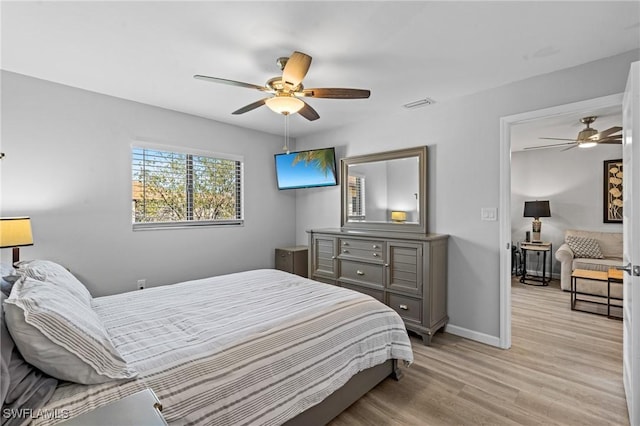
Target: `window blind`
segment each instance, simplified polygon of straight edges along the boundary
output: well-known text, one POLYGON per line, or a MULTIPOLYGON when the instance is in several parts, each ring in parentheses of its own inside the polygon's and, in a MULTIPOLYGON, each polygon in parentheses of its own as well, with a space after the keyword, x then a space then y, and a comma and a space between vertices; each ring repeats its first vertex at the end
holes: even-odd
POLYGON ((365 191, 364 187, 366 178, 358 176, 350 175, 348 183, 349 187, 349 193, 350 201, 348 211, 348 217, 355 219, 365 219, 365 203, 364 199, 365 191))
POLYGON ((143 147, 133 146, 132 151, 132 218, 134 229, 140 229, 170 226, 237 225, 243 223, 242 189, 243 185, 243 163, 240 159, 226 158, 198 153, 179 152, 151 147, 143 147))

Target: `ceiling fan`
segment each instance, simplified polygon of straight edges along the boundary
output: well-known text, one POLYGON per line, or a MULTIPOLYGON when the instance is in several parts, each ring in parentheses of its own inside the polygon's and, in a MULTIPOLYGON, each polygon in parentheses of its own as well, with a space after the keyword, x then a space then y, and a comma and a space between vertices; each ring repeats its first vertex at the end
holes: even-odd
POLYGON ((615 126, 601 132, 589 126, 596 120, 597 116, 589 116, 580 119, 580 122, 586 125, 586 127, 578 133, 576 139, 557 138, 547 137, 541 137, 540 139, 550 140, 571 141, 569 142, 541 146, 524 148, 525 150, 540 149, 567 146, 563 151, 577 147, 586 148, 592 147, 601 144, 622 144, 622 135, 617 133, 622 132, 622 127, 615 126))
POLYGON ((311 56, 295 50, 290 57, 279 57, 276 62, 282 71, 282 75, 269 79, 264 86, 237 81, 201 75, 194 75, 194 78, 207 81, 254 89, 273 95, 240 108, 232 113, 236 115, 248 112, 266 104, 272 111, 285 115, 293 114, 297 112, 308 120, 312 121, 319 118, 318 113, 307 103, 300 98, 360 99, 370 97, 370 91, 362 89, 340 88, 321 88, 305 89, 302 82, 308 71, 312 60, 311 56))

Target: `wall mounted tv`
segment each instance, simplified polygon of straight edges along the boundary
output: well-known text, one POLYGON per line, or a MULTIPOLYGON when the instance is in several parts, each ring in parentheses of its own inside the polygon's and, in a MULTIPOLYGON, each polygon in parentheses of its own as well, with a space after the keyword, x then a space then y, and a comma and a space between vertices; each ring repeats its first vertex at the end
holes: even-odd
POLYGON ((338 185, 335 152, 334 148, 319 149, 293 152, 289 153, 275 154, 275 161, 278 189, 288 189, 306 188, 317 187, 333 186, 338 185))

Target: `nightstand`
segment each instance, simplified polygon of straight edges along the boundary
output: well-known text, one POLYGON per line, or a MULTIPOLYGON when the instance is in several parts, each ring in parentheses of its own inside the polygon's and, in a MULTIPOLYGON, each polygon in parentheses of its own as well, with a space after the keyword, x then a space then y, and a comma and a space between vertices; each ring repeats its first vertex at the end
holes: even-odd
POLYGON ((547 286, 551 280, 552 268, 552 261, 551 257, 552 245, 550 242, 541 242, 537 243, 529 242, 520 242, 520 250, 522 251, 523 265, 522 275, 520 279, 520 283, 537 285, 535 283, 536 282, 542 283, 538 285, 547 286), (533 276, 528 274, 527 262, 528 252, 534 252, 539 256, 541 252, 543 254, 542 267, 542 276, 533 276), (549 273, 547 278, 547 254, 549 257, 549 273))
POLYGON ((97 408, 91 411, 70 419, 59 424, 66 426, 111 426, 115 425, 122 426, 168 426, 160 411, 162 407, 154 392, 150 389, 146 389, 129 396, 97 408))
POLYGON ((276 269, 291 273, 307 278, 308 276, 308 246, 293 246, 295 247, 275 248, 275 267, 276 269))

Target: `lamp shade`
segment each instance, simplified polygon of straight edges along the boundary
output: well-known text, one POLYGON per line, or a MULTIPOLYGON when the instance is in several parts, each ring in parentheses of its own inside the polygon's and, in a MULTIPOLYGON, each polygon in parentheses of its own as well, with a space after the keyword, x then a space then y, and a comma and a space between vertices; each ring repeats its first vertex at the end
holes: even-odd
POLYGON ((265 102, 268 107, 273 111, 277 113, 284 114, 292 114, 298 112, 305 105, 303 101, 295 97, 291 96, 273 96, 275 97, 268 98, 265 102))
POLYGON ((33 240, 30 219, 29 217, 6 217, 4 218, 0 218, 0 248, 26 246, 33 245, 33 240))
POLYGON ((525 201, 524 206, 524 212, 523 216, 526 217, 540 218, 541 217, 551 217, 549 201, 537 201, 525 201))
POLYGON ((395 222, 405 222, 407 218, 407 213, 404 211, 392 211, 391 214, 391 220, 395 222))

